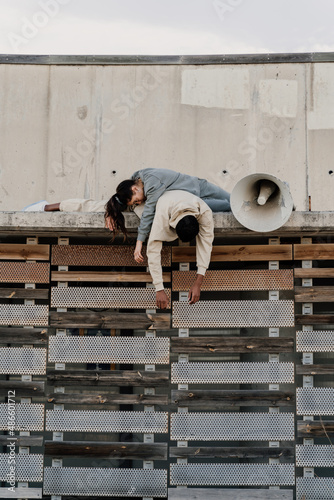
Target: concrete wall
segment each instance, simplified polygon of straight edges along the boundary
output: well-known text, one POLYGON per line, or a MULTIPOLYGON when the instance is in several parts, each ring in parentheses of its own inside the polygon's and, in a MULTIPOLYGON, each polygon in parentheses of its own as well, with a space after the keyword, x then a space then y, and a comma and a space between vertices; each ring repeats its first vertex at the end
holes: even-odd
POLYGON ((146 167, 169 168, 206 178, 231 190, 239 179, 253 172, 270 172, 289 182, 297 210, 308 210, 310 195, 312 211, 333 210, 334 167, 332 161, 332 145, 334 141, 334 62, 222 64, 170 64, 78 65, 50 64, 0 64, 0 134, 2 143, 0 157, 0 210, 19 210, 27 204, 42 199, 54 202, 67 198, 80 197, 102 199, 110 197, 119 182, 138 169, 146 167))

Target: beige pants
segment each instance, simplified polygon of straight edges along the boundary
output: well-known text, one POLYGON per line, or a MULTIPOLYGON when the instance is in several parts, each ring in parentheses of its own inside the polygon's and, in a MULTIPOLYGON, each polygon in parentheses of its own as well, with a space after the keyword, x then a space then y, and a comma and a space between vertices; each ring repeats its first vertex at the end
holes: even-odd
MULTIPOLYGON (((60 202, 60 211, 65 212, 105 212, 105 206, 108 200, 104 200, 98 201, 90 199, 68 199, 60 202)), ((144 203, 135 207, 133 211, 140 219, 145 206, 145 205, 144 203)))
POLYGON ((104 200, 98 201, 90 199, 68 199, 60 202, 60 211, 67 212, 105 212, 105 205, 108 200, 104 200))

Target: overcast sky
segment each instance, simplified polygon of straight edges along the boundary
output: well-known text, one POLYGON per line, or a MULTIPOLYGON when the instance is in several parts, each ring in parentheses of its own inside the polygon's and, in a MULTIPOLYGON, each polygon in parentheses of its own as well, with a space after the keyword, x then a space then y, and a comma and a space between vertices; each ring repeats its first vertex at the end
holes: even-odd
POLYGON ((111 55, 144 54, 148 55, 177 54, 233 54, 303 52, 323 52, 334 51, 334 0, 329 0, 0 0, 0 54, 82 54, 111 55))

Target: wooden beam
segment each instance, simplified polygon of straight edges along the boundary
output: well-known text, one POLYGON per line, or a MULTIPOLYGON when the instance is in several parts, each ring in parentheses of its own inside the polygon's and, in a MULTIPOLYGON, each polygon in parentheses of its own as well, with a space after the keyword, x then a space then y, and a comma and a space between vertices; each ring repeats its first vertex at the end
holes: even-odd
MULTIPOLYGON (((292 260, 292 245, 219 245, 213 247, 211 255, 211 262, 234 261, 266 261, 277 260, 281 261, 286 260, 292 260)), ((192 247, 172 247, 172 262, 196 262, 196 246, 192 247)))
POLYGON ((111 371, 97 371, 93 370, 71 371, 62 372, 57 370, 47 370, 47 379, 49 384, 57 386, 73 386, 77 385, 98 386, 139 386, 143 387, 166 386, 169 382, 169 371, 155 371, 151 372, 142 370, 130 371, 126 370, 126 371, 117 370, 111 371))
POLYGON ((308 287, 296 286, 295 289, 295 302, 334 302, 334 287, 318 286, 320 287, 308 287))
POLYGON ((190 458, 192 457, 197 459, 204 458, 237 458, 241 459, 256 458, 275 458, 294 459, 294 447, 281 447, 273 448, 252 446, 250 447, 222 447, 218 446, 206 447, 198 446, 200 447, 193 447, 169 447, 169 456, 172 458, 190 458))
POLYGON ((312 364, 307 364, 303 365, 296 365, 296 374, 301 375, 333 375, 334 373, 334 366, 332 363, 331 365, 321 364, 316 365, 312 364))
POLYGON ((313 420, 315 421, 309 420, 297 420, 297 433, 298 437, 321 437, 334 436, 334 420, 313 420))
POLYGON ((144 329, 142 330, 163 329, 165 330, 170 328, 170 314, 164 314, 132 313, 130 314, 105 311, 101 312, 86 311, 78 312, 58 312, 52 311, 50 314, 50 326, 58 328, 105 328, 128 329, 144 329))
MULTIPOLYGON (((51 274, 51 281, 64 282, 111 282, 109 283, 119 282, 123 283, 126 282, 139 282, 143 283, 152 282, 151 274, 147 272, 112 272, 82 271, 53 271, 51 274)), ((167 272, 163 272, 163 282, 171 282, 171 273, 167 272)))
POLYGON ((294 276, 297 278, 333 278, 334 276, 334 268, 323 268, 315 267, 313 268, 295 268, 294 271, 294 276))
POLYGON ((112 442, 90 441, 65 441, 61 442, 45 441, 45 455, 56 457, 70 456, 83 457, 95 457, 113 459, 123 459, 162 460, 167 460, 167 443, 155 443, 149 444, 138 442, 133 443, 125 442, 112 442))
POLYGON ((48 333, 47 329, 42 329, 18 328, 0 328, 0 344, 46 344, 48 339, 48 333))
POLYGON ((276 338, 272 337, 268 338, 264 337, 201 337, 185 338, 171 337, 171 353, 209 353, 234 352, 244 353, 245 352, 264 352, 268 353, 287 352, 292 352, 294 348, 294 339, 285 337, 276 338))
POLYGON ((297 314, 295 317, 296 324, 304 325, 325 324, 334 324, 334 315, 326 314, 309 314, 305 315, 297 314))
POLYGON ((15 288, 0 288, 0 298, 15 299, 48 299, 49 295, 49 289, 37 289, 15 288))
POLYGON ((36 396, 44 394, 45 386, 45 381, 39 382, 33 381, 29 382, 25 382, 16 380, 0 380, 0 395, 7 396, 9 391, 15 391, 15 396, 36 396))
POLYGON ((168 488, 168 499, 171 500, 247 500, 293 500, 293 490, 278 490, 262 489, 214 488, 168 488))
POLYGON ((334 244, 328 244, 296 244, 293 246, 294 252, 294 260, 334 260, 334 244))
POLYGON ((48 395, 47 399, 49 403, 58 404, 77 404, 110 405, 123 405, 121 404, 134 405, 142 404, 151 405, 168 405, 168 395, 162 395, 128 394, 101 393, 100 391, 99 394, 84 394, 72 393, 68 394, 60 393, 53 393, 48 395))
POLYGON ((218 409, 228 406, 290 406, 294 405, 295 397, 294 392, 288 391, 250 390, 171 390, 171 402, 181 406, 198 407, 202 408, 203 406, 207 408, 220 410, 218 409))
POLYGON ((0 244, 0 259, 3 260, 43 260, 41 261, 49 260, 50 250, 50 245, 30 244, 9 244, 0 244))

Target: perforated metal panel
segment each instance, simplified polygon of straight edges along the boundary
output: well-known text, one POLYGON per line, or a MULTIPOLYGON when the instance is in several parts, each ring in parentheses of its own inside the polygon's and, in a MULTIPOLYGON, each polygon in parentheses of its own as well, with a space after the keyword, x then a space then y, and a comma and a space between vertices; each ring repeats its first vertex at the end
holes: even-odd
POLYGON ((46 370, 46 349, 40 348, 21 348, 8 347, 4 348, 0 348, 0 374, 45 374, 46 370))
POLYGON ((305 497, 305 500, 333 500, 334 482, 334 478, 330 477, 297 477, 296 480, 296 496, 297 500, 303 500, 305 497))
POLYGON ((4 481, 8 480, 7 474, 11 474, 12 472, 10 466, 14 467, 15 481, 34 481, 38 482, 43 480, 43 455, 33 454, 26 455, 26 454, 18 454, 18 446, 17 448, 17 453, 15 453, 14 457, 8 453, 0 454, 0 480, 4 481))
POLYGON ((135 364, 139 363, 156 364, 165 364, 169 363, 169 338, 129 337, 71 337, 49 336, 49 362, 77 363, 82 362, 99 363, 124 363, 135 364))
POLYGON ((334 352, 334 331, 311 331, 296 331, 296 348, 297 352, 334 352))
POLYGON ((294 308, 293 301, 287 300, 280 301, 276 300, 260 301, 262 300, 249 300, 241 301, 236 300, 232 301, 201 301, 191 305, 186 302, 173 302, 173 328, 192 327, 202 327, 206 328, 223 327, 237 328, 238 327, 285 327, 294 326, 294 308))
POLYGON ((334 448, 329 445, 296 445, 296 465, 304 467, 334 467, 334 448))
MULTIPOLYGON (((156 293, 154 288, 130 288, 84 287, 58 287, 60 288, 53 287, 51 293, 51 306, 54 307, 82 308, 86 307, 111 308, 116 308, 151 309, 156 309, 156 293)), ((170 289, 165 289, 167 296, 170 302, 170 289)), ((168 308, 171 308, 169 303, 168 308)))
POLYGON ((158 412, 148 411, 144 412, 124 411, 64 410, 46 410, 46 430, 50 431, 97 432, 123 432, 158 433, 166 433, 168 429, 168 414, 164 412, 158 412))
POLYGON ((234 486, 241 485, 294 485, 294 465, 290 464, 249 464, 225 463, 223 464, 172 464, 170 467, 170 483, 173 485, 190 485, 188 486, 203 485, 213 486, 224 485, 234 486))
POLYGON ((203 441, 231 440, 294 440, 294 415, 291 413, 282 413, 278 414, 270 413, 206 413, 173 413, 171 416, 171 440, 199 440, 203 441))
MULTIPOLYGON (((202 291, 216 291, 249 290, 293 290, 293 269, 283 269, 281 270, 210 270, 206 272, 201 288, 202 291)), ((172 276, 173 291, 178 291, 189 290, 196 277, 196 271, 173 271, 172 276)))
POLYGON ((44 405, 40 404, 6 404, 2 403, 0 406, 0 430, 10 430, 9 422, 17 432, 26 430, 31 431, 39 431, 44 430, 44 405))
POLYGON ((103 496, 146 497, 167 497, 167 471, 159 469, 117 469, 105 468, 53 467, 55 468, 46 467, 44 470, 44 495, 66 495, 103 496))
POLYGON ((334 415, 334 388, 297 388, 296 393, 296 397, 297 415, 334 415))
POLYGON ((278 363, 274 362, 264 363, 231 362, 221 363, 208 362, 196 363, 185 363, 172 363, 171 370, 171 379, 172 383, 195 383, 199 384, 220 383, 293 383, 294 379, 294 363, 278 363))
POLYGON ((0 325, 27 326, 48 326, 48 306, 44 305, 20 305, 4 304, 0 304, 0 325))
MULTIPOLYGON (((139 264, 133 258, 134 250, 133 246, 110 245, 106 246, 100 245, 54 245, 52 248, 52 257, 51 262, 53 265, 96 266, 147 266, 146 247, 143 247, 143 252, 144 262, 139 264)), ((162 266, 171 266, 171 251, 170 247, 162 247, 161 260, 162 266)))
POLYGON ((0 262, 0 282, 5 283, 49 283, 50 269, 50 265, 47 263, 23 262, 0 262))

